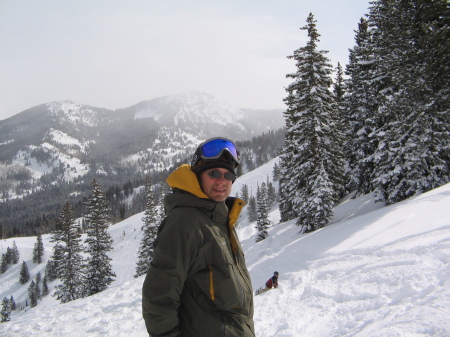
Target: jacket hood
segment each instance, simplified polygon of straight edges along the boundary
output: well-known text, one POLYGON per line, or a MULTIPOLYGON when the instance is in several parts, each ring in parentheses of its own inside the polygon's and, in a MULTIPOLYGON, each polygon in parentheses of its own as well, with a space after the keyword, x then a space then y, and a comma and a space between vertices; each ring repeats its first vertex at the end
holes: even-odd
POLYGON ((202 199, 210 199, 202 190, 199 183, 196 175, 191 169, 190 165, 183 164, 167 177, 166 181, 172 189, 178 189, 183 190, 192 194, 202 199))

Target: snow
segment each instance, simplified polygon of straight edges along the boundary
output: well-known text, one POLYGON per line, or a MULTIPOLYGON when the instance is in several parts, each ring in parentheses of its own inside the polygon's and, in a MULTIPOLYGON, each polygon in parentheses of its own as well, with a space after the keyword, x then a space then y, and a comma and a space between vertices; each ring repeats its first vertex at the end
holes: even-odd
POLYGON ((139 104, 135 116, 136 119, 145 118, 153 118, 157 121, 160 121, 166 113, 165 110, 158 109, 158 105, 169 106, 176 110, 174 121, 177 126, 191 121, 195 122, 204 122, 208 120, 212 120, 216 123, 221 125, 234 124, 239 128, 245 131, 245 127, 240 122, 243 118, 243 110, 232 106, 206 93, 196 91, 193 91, 170 96, 167 96, 157 99, 139 104))
POLYGON ((65 171, 64 178, 67 181, 72 181, 79 176, 85 175, 89 171, 88 164, 82 164, 80 159, 60 152, 56 147, 49 143, 45 142, 39 147, 31 145, 27 146, 25 150, 19 150, 13 160, 13 164, 18 164, 25 167, 31 171, 33 178, 38 179, 45 174, 51 173, 53 169, 59 167, 60 164, 71 169, 65 171), (36 158, 29 156, 33 149, 37 149, 39 148, 43 149, 51 155, 51 162, 43 162, 45 163, 38 162, 36 158))
POLYGON ((46 105, 51 116, 52 115, 59 115, 66 121, 74 125, 81 125, 81 124, 93 127, 98 124, 98 118, 97 113, 87 106, 68 100, 64 101, 56 101, 48 103, 46 105))
MULTIPOLYGON (((308 234, 300 234, 293 221, 279 224, 279 214, 275 205, 268 216, 274 225, 268 229, 269 237, 255 244, 256 224, 247 222, 246 211, 242 214, 238 232, 246 257, 254 289, 262 286, 275 270, 280 271, 279 287, 255 297, 255 328, 257 337, 295 336, 450 336, 450 228, 448 212, 450 204, 450 183, 434 190, 387 207, 375 202, 372 194, 355 199, 347 198, 335 207, 335 216, 331 224, 325 228, 308 234)), ((144 277, 133 278, 141 234, 143 212, 110 227, 110 232, 114 240, 114 249, 110 254, 117 278, 109 289, 93 296, 62 304, 50 296, 44 297, 35 308, 13 312, 11 322, 0 324, 0 336, 148 336, 141 315, 141 289, 144 277)), ((0 275, 0 298, 13 296, 17 303, 25 300, 28 284, 20 286, 18 281, 21 262, 0 275)), ((45 264, 36 265, 32 264, 32 250, 37 237, 7 239, 0 241, 0 253, 5 253, 15 240, 23 260, 27 262, 32 278, 45 268, 45 264)), ((233 186, 233 196, 246 183, 255 195, 257 183, 265 182, 271 175, 275 160, 239 178, 233 186)), ((48 235, 43 235, 43 242, 46 247, 45 260, 52 254, 48 235)))
POLYGON ((58 130, 51 128, 47 134, 46 136, 54 142, 57 143, 64 145, 74 145, 79 147, 81 152, 87 153, 86 148, 88 145, 94 141, 81 142, 78 140, 59 130, 58 130))

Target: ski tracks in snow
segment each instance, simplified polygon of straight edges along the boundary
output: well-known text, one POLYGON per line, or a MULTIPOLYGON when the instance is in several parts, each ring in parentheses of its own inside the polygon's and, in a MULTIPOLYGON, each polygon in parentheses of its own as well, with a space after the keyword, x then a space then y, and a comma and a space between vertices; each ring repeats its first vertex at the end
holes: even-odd
POLYGON ((257 337, 284 336, 360 336, 444 336, 448 331, 446 321, 450 314, 450 228, 446 226, 418 235, 413 235, 380 247, 363 248, 337 252, 324 252, 321 258, 316 258, 305 270, 294 272, 286 271, 280 274, 279 288, 271 290, 255 298, 255 321, 257 337), (429 241, 427 246, 418 245, 419 240, 429 241), (422 319, 433 315, 431 321, 422 319), (443 297, 449 300, 445 303, 441 302, 443 297), (436 326, 436 321, 443 323, 436 326))

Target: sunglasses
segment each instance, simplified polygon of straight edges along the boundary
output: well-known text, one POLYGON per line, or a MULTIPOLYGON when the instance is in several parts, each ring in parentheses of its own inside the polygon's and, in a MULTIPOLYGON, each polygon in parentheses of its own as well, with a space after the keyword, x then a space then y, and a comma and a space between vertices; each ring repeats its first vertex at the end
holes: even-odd
POLYGON ((234 161, 238 164, 240 163, 240 156, 239 152, 234 144, 229 140, 225 138, 212 138, 199 145, 197 152, 196 152, 190 166, 194 166, 200 159, 205 160, 212 160, 219 159, 223 154, 225 152, 231 156, 234 161))
POLYGON ((234 182, 236 180, 236 176, 230 172, 222 173, 220 171, 216 170, 213 170, 206 173, 212 178, 217 179, 218 179, 222 177, 222 174, 226 180, 234 182))

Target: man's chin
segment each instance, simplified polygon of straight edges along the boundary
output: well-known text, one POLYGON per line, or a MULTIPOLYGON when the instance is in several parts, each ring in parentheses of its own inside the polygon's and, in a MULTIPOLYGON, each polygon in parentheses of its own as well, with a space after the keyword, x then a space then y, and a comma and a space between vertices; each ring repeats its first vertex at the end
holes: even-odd
POLYGON ((227 196, 225 195, 220 194, 216 194, 211 196, 210 195, 210 199, 216 202, 224 202, 227 198, 227 196))

